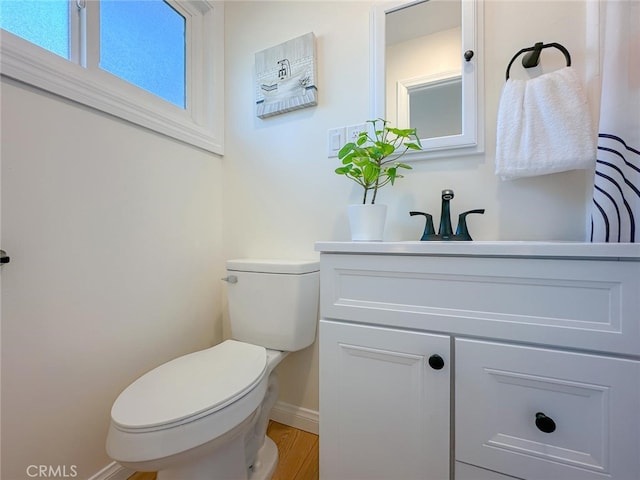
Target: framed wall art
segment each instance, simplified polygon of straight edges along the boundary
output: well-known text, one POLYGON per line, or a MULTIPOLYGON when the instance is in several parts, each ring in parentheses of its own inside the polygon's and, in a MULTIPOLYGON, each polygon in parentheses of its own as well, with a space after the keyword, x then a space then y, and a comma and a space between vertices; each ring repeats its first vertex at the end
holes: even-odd
POLYGON ((316 68, 316 58, 315 35, 311 32, 255 54, 256 92, 256 114, 260 119, 291 111, 317 105, 316 68))

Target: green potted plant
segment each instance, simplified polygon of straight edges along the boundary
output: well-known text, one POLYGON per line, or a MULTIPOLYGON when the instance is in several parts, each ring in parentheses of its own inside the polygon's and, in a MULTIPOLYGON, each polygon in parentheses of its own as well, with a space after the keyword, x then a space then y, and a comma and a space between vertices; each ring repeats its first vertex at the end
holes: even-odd
POLYGON ((388 121, 383 119, 366 121, 370 125, 370 129, 360 132, 355 142, 350 142, 343 146, 337 155, 342 163, 341 167, 336 168, 335 173, 344 176, 358 184, 363 188, 363 204, 349 205, 349 217, 352 234, 352 240, 376 241, 382 239, 386 217, 386 205, 376 203, 378 190, 387 185, 393 185, 398 178, 402 178, 401 169, 412 169, 409 165, 397 161, 410 150, 421 150, 422 146, 415 129, 402 129, 390 127, 388 121))

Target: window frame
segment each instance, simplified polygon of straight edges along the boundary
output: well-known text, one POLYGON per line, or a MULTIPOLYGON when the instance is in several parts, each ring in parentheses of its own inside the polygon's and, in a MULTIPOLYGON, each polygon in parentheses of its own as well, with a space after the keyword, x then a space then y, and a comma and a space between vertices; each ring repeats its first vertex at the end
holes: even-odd
POLYGON ((99 13, 98 2, 77 0, 86 6, 80 9, 75 8, 75 1, 71 0, 71 59, 68 60, 7 31, 0 30, 0 73, 5 76, 69 99, 219 155, 224 154, 224 3, 220 1, 202 0, 166 1, 185 18, 186 87, 186 108, 183 109, 99 68, 99 13))

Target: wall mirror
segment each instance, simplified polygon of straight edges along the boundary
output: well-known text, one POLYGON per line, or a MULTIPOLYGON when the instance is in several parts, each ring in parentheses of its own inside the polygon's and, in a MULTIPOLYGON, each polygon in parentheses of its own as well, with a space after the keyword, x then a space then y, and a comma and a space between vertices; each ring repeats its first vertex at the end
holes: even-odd
POLYGON ((372 8, 371 37, 371 108, 372 118, 385 118, 400 128, 416 128, 424 148, 423 152, 412 152, 409 159, 417 159, 478 153, 484 150, 482 63, 482 0, 430 0, 406 1, 378 4, 372 8))

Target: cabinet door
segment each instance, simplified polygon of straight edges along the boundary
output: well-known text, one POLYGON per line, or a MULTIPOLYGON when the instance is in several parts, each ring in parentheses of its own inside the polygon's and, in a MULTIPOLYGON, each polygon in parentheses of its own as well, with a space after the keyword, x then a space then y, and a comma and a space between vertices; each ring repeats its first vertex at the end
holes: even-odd
POLYGON ((450 336, 320 320, 320 478, 327 480, 345 479, 444 480, 449 478, 450 456, 450 336))

